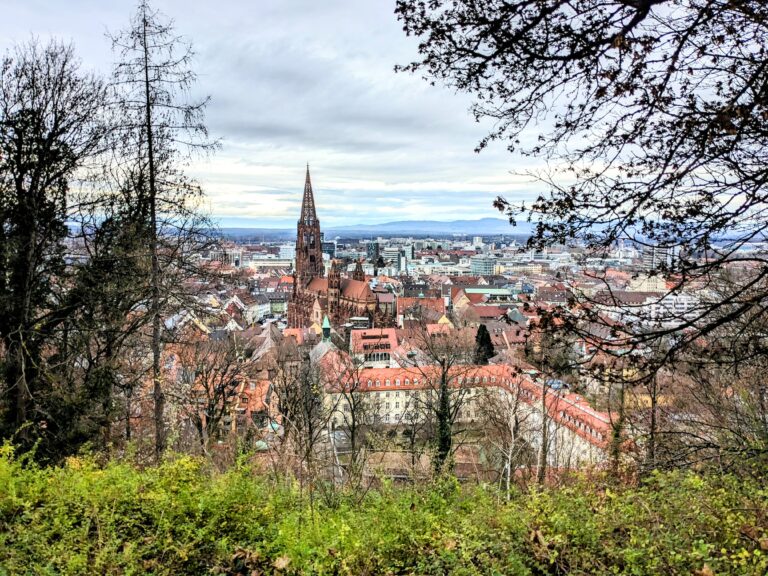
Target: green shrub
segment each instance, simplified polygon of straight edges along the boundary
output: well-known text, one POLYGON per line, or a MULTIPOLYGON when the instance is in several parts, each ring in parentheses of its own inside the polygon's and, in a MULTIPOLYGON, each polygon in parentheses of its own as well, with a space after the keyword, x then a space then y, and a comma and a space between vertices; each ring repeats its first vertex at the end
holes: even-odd
POLYGON ((387 484, 361 498, 341 491, 329 507, 318 500, 312 506, 294 483, 256 476, 245 462, 224 473, 215 472, 202 460, 179 455, 156 467, 141 470, 115 461, 102 467, 87 458, 71 458, 61 467, 40 468, 4 447, 0 451, 0 574, 439 574, 465 575, 484 574, 737 574, 764 575, 768 570, 768 494, 762 486, 731 477, 700 476, 693 473, 658 473, 639 486, 614 487, 584 480, 565 488, 520 492, 508 504, 491 488, 461 485, 446 477, 430 485, 398 487, 387 484))

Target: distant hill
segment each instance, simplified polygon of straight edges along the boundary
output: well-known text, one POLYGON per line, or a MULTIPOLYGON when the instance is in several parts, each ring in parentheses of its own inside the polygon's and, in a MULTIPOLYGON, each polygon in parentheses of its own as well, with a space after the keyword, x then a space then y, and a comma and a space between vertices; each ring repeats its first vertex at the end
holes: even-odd
POLYGON ((243 227, 222 227, 219 230, 223 236, 230 238, 241 239, 246 239, 258 241, 262 241, 295 240, 296 233, 296 229, 257 228, 243 227))
POLYGON ((435 221, 431 220, 396 221, 378 224, 345 226, 326 228, 326 234, 335 235, 361 235, 366 236, 379 234, 394 235, 400 234, 421 236, 463 234, 470 235, 529 234, 532 229, 529 223, 522 223, 515 227, 511 226, 507 219, 495 218, 484 218, 476 220, 435 221))
MULTIPOLYGON (((375 224, 363 224, 322 228, 327 238, 338 236, 353 238, 363 238, 377 236, 448 236, 457 235, 482 236, 506 234, 511 235, 529 235, 533 229, 533 225, 524 221, 513 227, 505 218, 484 218, 476 220, 460 220, 448 221, 418 220, 398 221, 375 224)), ((240 228, 221 228, 222 233, 226 236, 236 238, 247 238, 271 240, 291 239, 295 238, 295 229, 240 228)))

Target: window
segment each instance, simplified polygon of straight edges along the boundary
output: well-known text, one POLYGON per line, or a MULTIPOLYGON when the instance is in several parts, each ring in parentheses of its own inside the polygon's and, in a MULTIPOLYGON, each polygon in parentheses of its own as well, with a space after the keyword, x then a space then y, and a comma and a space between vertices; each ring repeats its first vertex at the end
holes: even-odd
POLYGON ((398 386, 400 386, 400 380, 398 377, 395 381, 395 385, 398 386))
POLYGON ((390 386, 390 379, 386 379, 385 384, 386 386, 390 386))
POLYGON ((407 377, 405 380, 405 384, 406 386, 410 385, 410 381, 407 377))
POLYGON ((399 402, 395 402, 395 408, 398 409, 399 409, 400 405, 400 403, 399 402))
POLYGON ((380 387, 381 383, 380 385, 380 380, 377 379, 375 382, 376 387, 380 387))
POLYGON ((367 386, 370 387, 371 387, 372 383, 372 381, 373 380, 369 379, 367 381, 367 386))

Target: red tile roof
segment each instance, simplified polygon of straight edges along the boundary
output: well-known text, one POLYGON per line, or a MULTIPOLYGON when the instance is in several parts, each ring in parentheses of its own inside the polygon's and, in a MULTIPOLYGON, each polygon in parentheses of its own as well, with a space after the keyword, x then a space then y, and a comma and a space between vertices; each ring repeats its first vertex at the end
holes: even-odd
POLYGON ((402 297, 397 299, 397 315, 405 315, 405 312, 412 309, 421 308, 434 311, 441 315, 445 314, 445 303, 443 298, 402 297))

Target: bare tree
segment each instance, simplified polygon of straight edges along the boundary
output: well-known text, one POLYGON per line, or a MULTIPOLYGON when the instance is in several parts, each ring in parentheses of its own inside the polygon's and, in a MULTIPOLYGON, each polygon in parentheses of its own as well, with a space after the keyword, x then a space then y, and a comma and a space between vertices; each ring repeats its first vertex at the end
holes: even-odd
POLYGON ((147 0, 141 0, 129 28, 112 38, 113 46, 120 59, 115 68, 115 110, 121 120, 117 133, 119 137, 119 152, 118 171, 125 157, 128 166, 127 172, 134 175, 135 191, 134 199, 145 212, 147 222, 150 268, 148 308, 152 329, 152 368, 156 456, 160 456, 166 445, 164 416, 165 398, 161 376, 162 319, 165 289, 171 284, 163 280, 163 272, 169 268, 184 270, 189 266, 188 255, 196 249, 194 245, 205 241, 205 232, 209 225, 198 215, 196 201, 201 192, 196 183, 184 176, 181 167, 192 152, 207 153, 217 146, 210 139, 202 117, 208 98, 193 102, 187 98, 196 77, 190 66, 194 55, 190 45, 175 33, 172 23, 151 8, 147 0))
POLYGON ((310 358, 309 352, 286 345, 279 350, 276 365, 277 370, 273 381, 284 431, 284 442, 295 459, 296 463, 295 469, 298 476, 302 493, 307 489, 310 499, 310 506, 314 512, 316 481, 323 476, 323 467, 328 467, 330 474, 325 475, 335 479, 338 467, 334 454, 330 454, 330 419, 336 405, 328 405, 325 401, 325 376, 321 367, 310 358))
POLYGON ((440 472, 450 465, 450 458, 454 451, 454 429, 468 397, 468 392, 474 385, 473 377, 478 368, 474 364, 476 348, 475 343, 476 331, 470 328, 455 328, 451 325, 446 324, 438 325, 422 322, 412 327, 409 339, 414 352, 401 359, 403 364, 419 375, 423 389, 423 394, 414 394, 412 398, 417 412, 430 415, 434 418, 435 428, 434 434, 435 452, 433 464, 436 471, 440 472))
POLYGON ((487 441, 501 456, 500 484, 503 480, 506 499, 510 500, 512 478, 518 466, 526 463, 530 453, 530 443, 525 439, 535 432, 532 425, 529 421, 532 411, 527 410, 522 398, 522 387, 510 385, 508 389, 501 386, 486 390, 479 400, 479 408, 483 415, 481 424, 484 428, 487 441))
POLYGON ((178 387, 169 386, 168 393, 174 402, 179 404, 187 418, 192 422, 197 433, 199 442, 204 452, 208 453, 211 442, 220 438, 225 434, 222 425, 226 417, 235 417, 234 409, 238 399, 238 394, 245 393, 245 388, 253 377, 254 366, 246 358, 245 344, 236 332, 222 337, 205 336, 196 341, 181 342, 174 346, 178 387))
MULTIPOLYGON (((588 325, 602 325, 605 336, 592 341, 603 353, 622 358, 631 377, 625 384, 627 391, 638 386, 652 386, 657 373, 695 355, 714 366, 722 360, 720 338, 741 340, 741 327, 753 318, 766 315, 768 263, 764 249, 745 249, 765 241, 768 230, 766 90, 768 83, 765 55, 768 48, 768 10, 761 0, 732 2, 653 0, 586 0, 582 2, 526 0, 477 2, 472 0, 398 0, 396 10, 407 34, 419 37, 419 59, 401 68, 475 96, 474 116, 492 120, 494 129, 477 146, 478 150, 499 139, 513 152, 538 157, 547 163, 546 168, 532 174, 544 191, 527 206, 498 198, 496 204, 514 222, 527 218, 535 224, 529 248, 578 242, 590 257, 604 257, 620 242, 642 249, 646 274, 665 279, 665 287, 647 302, 628 302, 617 293, 605 273, 592 273, 606 288, 597 295, 574 292, 576 304, 559 311, 563 327, 582 337, 588 325), (623 325, 619 331, 606 309, 615 310, 623 325), (652 354, 661 342, 664 354, 652 354)), ((754 346, 751 353, 765 353, 754 346)))
POLYGON ((365 389, 366 384, 364 362, 340 351, 326 355, 322 365, 325 393, 331 399, 331 403, 336 408, 332 415, 332 422, 334 429, 338 428, 343 431, 348 442, 349 461, 347 471, 351 478, 360 479, 365 466, 364 451, 366 443, 366 436, 373 430, 377 430, 381 415, 381 411, 374 392, 365 389))

